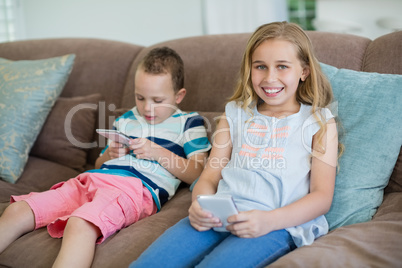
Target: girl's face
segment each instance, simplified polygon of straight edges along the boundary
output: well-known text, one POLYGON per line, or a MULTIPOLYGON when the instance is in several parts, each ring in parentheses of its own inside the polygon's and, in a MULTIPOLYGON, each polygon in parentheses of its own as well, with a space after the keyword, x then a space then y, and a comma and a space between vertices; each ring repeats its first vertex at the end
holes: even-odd
POLYGON ((150 124, 159 124, 171 116, 176 110, 178 105, 183 99, 186 92, 184 88, 175 93, 172 82, 171 74, 160 74, 156 75, 147 73, 140 68, 136 73, 135 80, 135 96, 137 109, 141 116, 150 124))
POLYGON ((251 79, 255 92, 264 102, 259 108, 260 112, 266 111, 270 115, 277 113, 297 112, 300 106, 296 100, 296 93, 300 79, 304 81, 309 74, 309 67, 303 68, 300 61, 297 56, 297 52, 295 46, 290 42, 278 39, 270 39, 265 41, 258 46, 252 55, 251 75, 251 79))

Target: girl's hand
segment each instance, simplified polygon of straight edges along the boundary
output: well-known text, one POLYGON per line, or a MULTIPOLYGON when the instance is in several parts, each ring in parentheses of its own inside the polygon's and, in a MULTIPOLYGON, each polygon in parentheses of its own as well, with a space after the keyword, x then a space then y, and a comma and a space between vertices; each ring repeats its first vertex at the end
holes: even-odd
POLYGON ((191 224, 196 230, 201 231, 205 231, 209 230, 214 227, 218 227, 222 226, 222 224, 219 219, 215 217, 210 213, 206 211, 202 210, 202 209, 197 200, 194 200, 191 205, 189 209, 189 219, 191 224))
POLYGON ((125 145, 112 141, 108 148, 108 152, 110 159, 118 158, 123 156, 129 153, 129 147, 128 149, 125 145))
POLYGON ((251 210, 249 211, 239 212, 239 214, 228 217, 228 222, 231 223, 227 228, 231 233, 239 237, 244 238, 255 238, 266 234, 274 230, 273 227, 272 221, 274 218, 269 219, 269 213, 271 212, 259 210, 251 210))
POLYGON ((158 151, 159 151, 164 148, 157 144, 145 138, 139 138, 135 139, 131 139, 129 148, 131 149, 138 159, 156 160, 157 161, 159 157, 159 155, 158 151))

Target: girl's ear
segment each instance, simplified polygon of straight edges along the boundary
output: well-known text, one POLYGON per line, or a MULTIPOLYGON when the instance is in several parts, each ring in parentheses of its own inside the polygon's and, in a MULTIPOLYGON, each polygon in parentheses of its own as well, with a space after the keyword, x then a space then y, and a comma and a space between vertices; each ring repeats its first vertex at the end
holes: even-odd
POLYGON ((303 81, 307 80, 306 79, 310 74, 310 68, 311 67, 307 66, 303 68, 303 73, 302 71, 301 78, 299 78, 303 81))
POLYGON ((182 103, 181 102, 184 98, 186 94, 186 89, 184 88, 180 89, 175 95, 175 100, 176 104, 182 103))

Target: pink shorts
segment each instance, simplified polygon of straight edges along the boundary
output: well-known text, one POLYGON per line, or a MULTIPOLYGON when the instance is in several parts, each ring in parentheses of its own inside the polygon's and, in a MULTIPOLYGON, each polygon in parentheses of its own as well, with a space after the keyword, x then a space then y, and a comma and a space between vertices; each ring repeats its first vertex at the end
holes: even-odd
POLYGON ((99 228, 102 234, 97 241, 98 244, 117 231, 141 219, 156 213, 157 209, 150 192, 142 183, 140 179, 133 177, 127 177, 98 173, 83 173, 72 179, 65 182, 61 182, 53 186, 47 191, 39 193, 34 192, 26 195, 16 196, 11 196, 11 203, 23 200, 31 207, 35 217, 35 229, 47 226, 48 232, 52 237, 59 238, 63 236, 65 226, 69 217, 74 216, 79 217, 93 224, 99 228))

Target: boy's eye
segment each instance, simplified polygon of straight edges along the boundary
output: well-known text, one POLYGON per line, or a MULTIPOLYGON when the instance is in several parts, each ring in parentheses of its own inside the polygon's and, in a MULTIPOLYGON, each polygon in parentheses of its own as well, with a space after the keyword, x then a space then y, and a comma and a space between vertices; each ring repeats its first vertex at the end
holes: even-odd
POLYGON ((145 99, 144 98, 140 96, 137 96, 137 100, 141 101, 145 99))
POLYGON ((164 101, 162 100, 157 99, 159 100, 154 100, 155 103, 162 103, 164 101))

